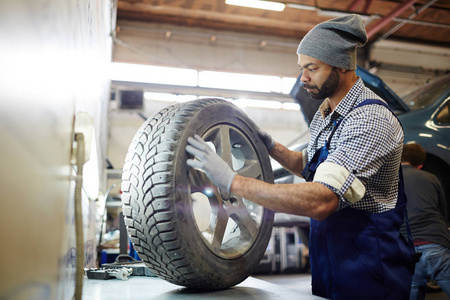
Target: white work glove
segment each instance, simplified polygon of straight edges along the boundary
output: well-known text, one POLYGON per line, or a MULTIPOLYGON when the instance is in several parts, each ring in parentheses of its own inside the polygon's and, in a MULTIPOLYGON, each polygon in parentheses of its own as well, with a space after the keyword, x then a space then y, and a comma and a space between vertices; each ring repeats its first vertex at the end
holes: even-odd
POLYGON ((255 123, 257 133, 264 144, 268 152, 274 148, 276 143, 274 139, 268 133, 264 131, 258 126, 255 123))
POLYGON ((186 146, 186 151, 196 157, 198 159, 187 159, 187 165, 189 166, 203 171, 212 182, 214 184, 221 189, 230 193, 231 184, 236 174, 224 160, 199 136, 195 134, 194 138, 190 137, 187 139, 189 145, 186 146))

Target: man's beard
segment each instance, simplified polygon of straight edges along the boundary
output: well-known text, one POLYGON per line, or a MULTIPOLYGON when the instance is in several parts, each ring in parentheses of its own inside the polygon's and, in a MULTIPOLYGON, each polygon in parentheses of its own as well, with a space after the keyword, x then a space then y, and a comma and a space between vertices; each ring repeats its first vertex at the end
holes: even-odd
POLYGON ((320 89, 315 85, 308 85, 304 84, 304 88, 310 89, 312 91, 308 93, 313 99, 318 100, 322 100, 334 94, 337 89, 339 85, 339 74, 335 67, 333 67, 328 77, 323 84, 321 89, 320 89), (313 93, 314 90, 317 90, 317 93, 313 93))

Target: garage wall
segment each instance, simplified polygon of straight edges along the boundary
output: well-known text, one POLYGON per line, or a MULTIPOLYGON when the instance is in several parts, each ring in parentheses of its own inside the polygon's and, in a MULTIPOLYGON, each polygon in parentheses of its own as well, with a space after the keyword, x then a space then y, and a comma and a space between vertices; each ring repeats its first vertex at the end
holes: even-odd
POLYGON ((283 77, 297 77, 299 73, 297 65, 297 56, 295 51, 299 41, 294 40, 228 32, 221 32, 181 27, 177 26, 145 23, 128 21, 118 21, 116 46, 114 54, 114 61, 154 65, 169 66, 181 68, 190 68, 198 70, 208 70, 256 74, 273 75, 283 77))
POLYGON ((369 59, 372 65, 378 66, 372 70, 388 84, 398 95, 403 96, 412 90, 420 86, 438 76, 441 76, 450 71, 450 52, 449 48, 436 46, 420 45, 409 43, 383 40, 372 45, 369 54, 369 59))
POLYGON ((82 130, 85 134, 90 133, 91 166, 85 168, 85 183, 83 191, 84 239, 86 266, 93 266, 95 262, 96 231, 94 221, 96 217, 95 201, 99 194, 106 148, 106 119, 109 94, 108 66, 111 60, 111 40, 109 36, 114 18, 109 0, 87 0, 77 1, 39 0, 34 1, 17 0, 13 1, 0 1, 0 66, 0 137, 1 143, 0 158, 1 182, 0 235, 2 239, 0 250, 0 299, 72 299, 75 285, 74 275, 76 259, 73 206, 75 190, 75 169, 71 156, 74 137, 74 125, 79 116, 84 116, 82 130))

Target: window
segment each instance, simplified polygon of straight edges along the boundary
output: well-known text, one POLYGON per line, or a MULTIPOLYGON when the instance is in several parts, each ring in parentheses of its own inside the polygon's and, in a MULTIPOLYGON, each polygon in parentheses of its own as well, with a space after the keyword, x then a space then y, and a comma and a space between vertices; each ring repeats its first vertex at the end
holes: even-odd
POLYGON ((449 78, 450 80, 450 74, 443 77, 421 87, 413 91, 407 95, 403 98, 404 102, 412 109, 410 110, 416 110, 424 108, 430 105, 445 93, 448 89, 450 85, 449 78))
POLYGON ((447 101, 436 116, 436 120, 438 124, 450 124, 450 102, 448 98, 447 101))

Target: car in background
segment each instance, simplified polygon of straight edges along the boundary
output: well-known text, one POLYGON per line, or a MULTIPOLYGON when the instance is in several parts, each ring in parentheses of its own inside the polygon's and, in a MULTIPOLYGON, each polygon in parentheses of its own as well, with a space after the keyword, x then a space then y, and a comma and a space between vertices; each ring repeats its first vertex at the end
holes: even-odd
MULTIPOLYGON (((366 85, 387 102, 402 124, 404 131, 404 143, 420 143, 427 152, 427 160, 423 168, 437 176, 445 190, 447 201, 447 205, 445 209, 447 222, 450 226, 450 94, 450 73, 413 91, 402 99, 377 76, 358 66, 356 72, 366 85)), ((290 93, 291 97, 301 106, 301 110, 306 121, 309 124, 322 101, 311 99, 300 80, 300 75, 290 93)), ((308 246, 309 218, 276 212, 274 225, 300 228, 300 237, 303 243, 308 246)), ((273 165, 275 183, 298 183, 304 180, 290 173, 274 161, 273 165)), ((301 151, 307 147, 307 143, 288 147, 296 151, 301 151)))
POLYGON ((403 97, 403 101, 410 109, 408 112, 399 114, 398 117, 404 129, 404 143, 418 143, 422 145, 427 154, 427 159, 422 169, 434 174, 438 177, 445 191, 447 201, 445 206, 447 224, 450 224, 450 73, 432 81, 416 89, 403 97))

